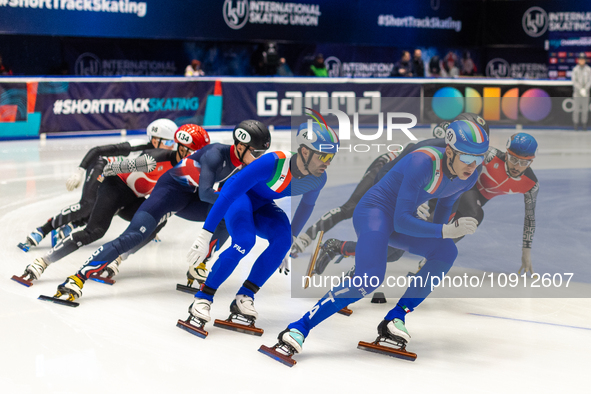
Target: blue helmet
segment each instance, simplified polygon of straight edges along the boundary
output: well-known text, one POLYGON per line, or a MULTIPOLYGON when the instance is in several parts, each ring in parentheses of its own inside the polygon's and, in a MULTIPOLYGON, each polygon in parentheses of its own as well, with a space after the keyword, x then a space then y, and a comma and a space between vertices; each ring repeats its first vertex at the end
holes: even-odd
POLYGON ((458 120, 451 123, 446 130, 446 137, 445 135, 446 144, 455 150, 466 154, 475 155, 482 155, 488 150, 489 144, 488 136, 484 129, 478 124, 472 121, 464 120, 458 120))
POLYGON ((331 128, 326 125, 312 121, 310 122, 311 128, 309 126, 309 123, 302 123, 299 127, 296 137, 297 147, 304 146, 313 151, 324 153, 330 153, 337 154, 340 143, 338 136, 331 128), (311 129, 312 133, 308 132, 311 129))
POLYGON ((510 154, 518 158, 527 160, 532 159, 536 156, 538 144, 534 137, 526 133, 519 133, 511 136, 507 142, 507 149, 510 154))

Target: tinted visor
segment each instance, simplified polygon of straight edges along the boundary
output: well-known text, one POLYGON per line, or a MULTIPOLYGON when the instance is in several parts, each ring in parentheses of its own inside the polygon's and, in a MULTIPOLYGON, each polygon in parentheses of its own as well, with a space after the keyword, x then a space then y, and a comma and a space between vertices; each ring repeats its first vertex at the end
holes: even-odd
POLYGON ((325 163, 328 163, 332 161, 335 155, 334 153, 325 153, 315 152, 317 153, 320 160, 325 163))

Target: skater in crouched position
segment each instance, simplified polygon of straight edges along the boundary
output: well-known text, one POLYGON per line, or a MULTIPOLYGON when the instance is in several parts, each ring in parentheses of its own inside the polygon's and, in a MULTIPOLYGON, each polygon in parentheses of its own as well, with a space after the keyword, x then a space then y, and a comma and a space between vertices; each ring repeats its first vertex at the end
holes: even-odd
POLYGON ((179 326, 203 338, 207 333, 201 329, 210 320, 210 308, 217 290, 254 246, 257 235, 269 241, 269 245, 255 262, 247 279, 239 290, 230 307, 232 316, 253 326, 258 315, 254 306, 254 296, 282 262, 290 248, 293 237, 297 236, 312 212, 316 201, 327 180, 326 170, 338 150, 339 142, 336 133, 325 124, 316 122, 309 128, 306 123, 300 125, 297 135, 298 153, 270 152, 228 180, 211 210, 188 255, 189 264, 199 263, 207 256, 209 243, 213 231, 223 216, 233 244, 221 254, 204 284, 189 308, 190 317, 186 322, 179 320, 179 326), (275 204, 274 200, 296 195, 303 195, 290 225, 289 217, 275 204))
POLYGON ((103 168, 108 162, 107 157, 120 156, 128 156, 132 152, 138 152, 158 148, 172 150, 174 146, 174 134, 178 127, 172 120, 162 118, 152 122, 147 128, 148 144, 132 145, 128 142, 99 146, 90 149, 80 163, 79 167, 67 180, 66 185, 67 191, 72 191, 84 181, 81 198, 79 202, 62 209, 60 213, 50 218, 42 225, 33 230, 27 237, 25 242, 17 245, 26 252, 32 247, 36 247, 51 232, 57 230, 58 234, 58 240, 67 237, 75 227, 86 224, 94 206, 98 190, 101 183, 103 168))
POLYGON ((175 132, 175 141, 179 142, 178 150, 150 149, 146 150, 136 159, 109 162, 103 169, 104 180, 98 191, 96 200, 86 226, 83 230, 73 232, 67 237, 59 242, 47 253, 28 266, 25 273, 29 273, 31 280, 37 280, 48 266, 74 252, 83 246, 102 238, 108 229, 114 216, 124 212, 127 220, 131 220, 142 203, 146 200, 145 196, 150 194, 159 177, 191 153, 190 149, 183 145, 177 136, 186 134, 186 131, 199 126, 195 125, 183 125, 175 132))
MULTIPOLYGON (((427 139, 417 143, 410 143, 395 157, 379 166, 371 165, 347 203, 328 212, 295 241, 291 252, 297 254, 315 238, 320 230, 328 231, 341 221, 352 217, 354 208, 362 197, 371 187, 377 183, 401 160, 410 153, 420 148, 428 146, 440 148, 446 148, 445 133, 451 122, 444 121, 433 129, 433 139, 427 139), (367 174, 371 175, 371 184, 367 178, 367 174)), ((341 261, 343 257, 350 257, 355 255, 356 241, 342 241, 331 237, 325 241, 320 249, 314 270, 314 274, 322 274, 328 265, 336 256, 340 256, 336 261, 341 261)), ((483 118, 473 113, 462 113, 453 120, 466 120, 476 123, 490 136, 489 126, 483 118)), ((436 199, 432 199, 418 207, 416 217, 429 221, 429 210, 435 207, 436 199)), ((387 261, 392 262, 398 261, 404 254, 404 250, 389 247, 387 261)), ((344 275, 349 276, 354 275, 355 265, 344 275)), ((456 212, 460 198, 453 207, 452 215, 456 212)), ((482 164, 476 167, 476 173, 481 174, 482 164)), ((380 156, 373 163, 379 163, 380 156)), ((424 258, 419 265, 425 264, 424 258)))
POLYGON ((452 224, 447 224, 454 202, 475 184, 477 179, 476 166, 481 164, 488 147, 488 137, 484 130, 474 122, 462 120, 452 122, 446 132, 446 148, 424 147, 413 152, 402 159, 374 186, 362 198, 354 211, 353 222, 358 238, 356 253, 356 272, 352 279, 328 292, 316 305, 299 320, 288 325, 287 329, 279 334, 279 343, 273 348, 262 351, 275 358, 289 356, 302 351, 302 346, 311 329, 344 307, 359 300, 379 287, 385 277, 388 245, 428 258, 425 266, 417 275, 418 279, 410 286, 394 308, 388 312, 378 327, 379 338, 396 342, 402 350, 411 338, 405 326, 405 315, 413 310, 432 292, 426 280, 427 276, 441 278, 452 266, 458 254, 453 238, 473 233, 478 227, 474 218, 463 218, 452 224), (432 224, 414 216, 418 206, 432 198, 439 198, 432 224))
MULTIPOLYGON (((196 152, 183 160, 159 179, 149 199, 144 202, 134 216, 128 228, 116 239, 100 247, 77 273, 71 276, 57 288, 60 294, 70 294, 72 298, 79 298, 82 294, 82 286, 92 275, 106 270, 109 278, 118 273, 120 261, 117 257, 129 251, 137 249, 137 245, 143 246, 148 236, 153 232, 173 214, 191 221, 204 221, 208 211, 219 195, 214 188, 215 183, 222 183, 233 174, 252 161, 269 147, 270 134, 267 128, 259 121, 250 120, 241 122, 233 132, 248 133, 249 144, 241 143, 235 138, 235 145, 209 144, 210 139, 208 134, 200 125, 188 132, 183 144, 196 152)), ((228 234, 224 226, 220 225, 213 242, 209 245, 210 250, 226 241, 228 234)), ((193 272, 198 281, 206 269, 203 264, 188 271, 193 272)))

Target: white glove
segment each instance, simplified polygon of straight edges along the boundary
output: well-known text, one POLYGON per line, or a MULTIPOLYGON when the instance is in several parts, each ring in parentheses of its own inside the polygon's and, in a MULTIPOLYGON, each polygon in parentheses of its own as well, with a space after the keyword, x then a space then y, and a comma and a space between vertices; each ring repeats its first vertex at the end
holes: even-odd
POLYGON ((529 271, 532 277, 536 275, 533 270, 531 258, 531 248, 522 248, 522 264, 519 270, 518 269, 518 274, 522 274, 522 269, 524 274, 528 272, 529 271))
POLYGON ((426 202, 422 204, 417 208, 417 214, 419 218, 427 222, 430 215, 428 202, 426 202))
POLYGON ((201 229, 198 234, 198 235, 187 256, 187 261, 190 265, 202 263, 207 256, 209 252, 209 243, 212 237, 213 233, 208 231, 204 229, 201 229))
POLYGON ((462 237, 468 234, 473 234, 477 228, 478 222, 475 218, 467 217, 463 217, 455 221, 450 224, 444 224, 442 228, 442 238, 450 238, 454 239, 457 238, 462 237))
POLYGON ((585 88, 581 88, 579 92, 582 97, 587 97, 587 90, 585 88))
POLYGON ((279 273, 283 273, 286 275, 288 275, 291 269, 291 260, 290 253, 288 253, 284 258, 279 268, 279 273))
POLYGON ((78 167, 76 171, 70 175, 66 182, 66 187, 68 191, 72 191, 80 185, 84 177, 86 171, 84 168, 78 167))

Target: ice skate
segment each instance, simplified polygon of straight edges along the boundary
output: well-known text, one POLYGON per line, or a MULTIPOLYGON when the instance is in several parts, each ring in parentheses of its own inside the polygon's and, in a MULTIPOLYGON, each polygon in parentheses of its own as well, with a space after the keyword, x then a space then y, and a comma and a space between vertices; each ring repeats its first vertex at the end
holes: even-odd
POLYGON ((342 259, 346 257, 343 252, 343 246, 345 243, 345 241, 341 241, 337 239, 329 239, 321 246, 313 272, 315 274, 321 275, 325 270, 329 263, 337 256, 339 257, 334 263, 335 264, 341 263, 342 259))
POLYGON ((323 236, 325 231, 319 231, 314 251, 311 256, 306 273, 306 279, 304 284, 304 288, 308 288, 310 284, 310 278, 314 275, 314 271, 317 260, 322 243, 323 236))
POLYGON ((290 367, 291 367, 297 363, 292 357, 295 353, 301 353, 303 344, 305 340, 304 335, 298 330, 293 328, 291 329, 287 329, 281 332, 278 336, 278 343, 271 348, 263 345, 259 348, 259 352, 263 353, 276 360, 290 367))
POLYGON ((116 282, 112 278, 119 273, 119 267, 122 261, 122 256, 118 256, 115 260, 108 264, 103 271, 91 275, 89 279, 102 283, 112 285, 116 282))
POLYGON ((33 263, 27 266, 23 275, 19 277, 14 274, 11 279, 16 281, 28 287, 33 286, 33 280, 38 280, 48 265, 42 257, 36 259, 33 263))
POLYGON ((44 296, 43 295, 39 296, 39 299, 56 303, 63 305, 76 307, 80 304, 74 301, 82 296, 82 289, 84 285, 84 281, 76 275, 72 275, 67 278, 65 282, 64 282, 58 286, 56 294, 52 297, 44 296), (65 296, 63 295, 67 296, 67 299, 62 299, 59 297, 65 296))
POLYGON ((177 290, 193 294, 196 294, 199 290, 200 286, 206 281, 208 274, 208 270, 206 265, 208 259, 198 264, 192 265, 187 272, 187 285, 177 284, 177 290), (196 280, 199 286, 193 287, 194 280, 195 282, 196 280))
POLYGON ((201 338, 207 338, 208 332, 203 329, 204 325, 211 320, 210 314, 210 310, 212 302, 205 299, 196 298, 189 308, 189 317, 185 320, 178 320, 177 325, 180 328, 188 332, 201 338))
POLYGON ((411 361, 415 361, 417 357, 417 354, 406 351, 406 345, 411 338, 405 326, 404 322, 400 319, 397 318, 391 321, 383 320, 378 327, 378 336, 376 340, 370 343, 361 341, 358 344, 358 349, 365 350, 411 361))
POLYGON ((65 225, 64 225, 57 229, 53 230, 52 230, 51 234, 52 246, 53 247, 60 241, 70 235, 71 233, 74 229, 75 228, 73 224, 69 223, 65 225))
POLYGON ((415 276, 415 275, 419 273, 419 272, 422 268, 428 259, 424 258, 420 260, 418 264, 418 268, 416 272, 414 273, 409 271, 407 275, 407 277, 415 276))
POLYGON ((31 247, 37 247, 38 245, 45 236, 45 235, 41 229, 41 227, 39 227, 32 232, 28 235, 25 242, 23 243, 19 243, 17 246, 22 250, 27 253, 31 247))
POLYGON ((227 320, 222 320, 216 319, 214 322, 214 326, 253 335, 260 336, 263 334, 264 330, 256 327, 254 323, 258 316, 258 314, 254 307, 254 301, 251 297, 244 295, 237 295, 235 300, 230 304, 230 314, 227 320))

